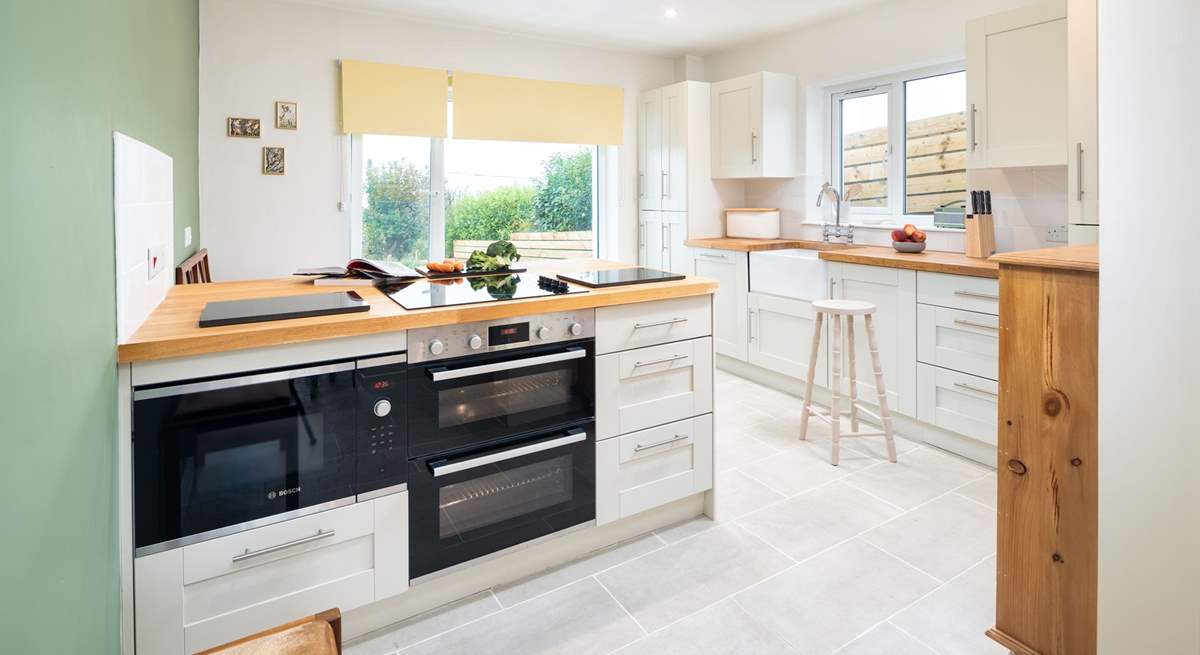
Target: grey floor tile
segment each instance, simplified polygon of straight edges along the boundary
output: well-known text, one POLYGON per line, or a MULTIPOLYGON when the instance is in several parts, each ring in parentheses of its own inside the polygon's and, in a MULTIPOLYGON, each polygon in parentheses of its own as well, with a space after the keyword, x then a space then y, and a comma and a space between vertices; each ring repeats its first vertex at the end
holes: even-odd
POLYGON ((950 492, 866 533, 863 539, 944 581, 956 576, 996 551, 996 511, 971 500, 950 492))
POLYGON ((913 508, 959 486, 984 476, 988 471, 984 467, 961 458, 923 447, 909 452, 895 464, 888 462, 859 471, 847 479, 847 483, 907 509, 913 508))
POLYGON ((770 456, 779 451, 776 447, 755 438, 744 432, 731 432, 721 435, 715 440, 714 463, 717 471, 725 470, 739 467, 770 456))
POLYGON ((524 655, 599 655, 608 653, 640 638, 645 634, 635 622, 594 578, 589 577, 529 601, 417 644, 404 651, 405 655, 430 654, 511 655, 517 653, 524 655))
POLYGON ((714 434, 718 438, 725 434, 743 432, 755 425, 771 419, 769 415, 736 401, 732 403, 717 401, 714 413, 714 434))
POLYGON ((646 630, 651 632, 783 570, 792 564, 791 560, 746 531, 734 525, 723 525, 598 574, 597 578, 646 630))
MULTIPOLYGON (((842 442, 844 446, 855 449, 878 459, 887 459, 886 443, 883 437, 863 437, 848 439, 842 442)), ((907 438, 901 435, 893 434, 898 458, 920 447, 921 443, 907 438)), ((874 429, 870 426, 865 426, 863 430, 874 429)))
POLYGON ((889 623, 884 622, 841 649, 836 651, 837 655, 936 655, 935 653, 905 633, 889 623))
POLYGON ((989 558, 892 618, 893 623, 943 655, 1006 655, 1008 651, 985 635, 985 631, 993 625, 995 618, 995 587, 996 575, 994 558, 989 558))
POLYGON ((855 539, 827 551, 735 596, 735 600, 755 619, 786 640, 798 652, 806 655, 830 653, 853 640, 868 629, 935 588, 937 581, 865 542, 855 539))
POLYGON ((792 651, 783 640, 755 621, 739 606, 731 600, 726 600, 677 622, 619 651, 619 655, 792 655, 792 651))
POLYGON ((518 603, 540 595, 659 548, 665 545, 664 541, 651 534, 610 547, 585 556, 578 560, 539 573, 519 581, 495 588, 494 593, 501 604, 506 607, 510 607, 518 603))
POLYGON ((376 631, 356 640, 346 648, 346 655, 381 655, 395 651, 500 610, 501 606, 489 591, 484 591, 437 608, 383 629, 376 631))
POLYGON ((668 543, 673 543, 688 538, 717 527, 723 524, 705 516, 699 516, 656 530, 655 534, 668 543))
POLYGON ((796 445, 783 449, 773 456, 742 466, 741 471, 775 491, 789 497, 842 478, 853 472, 879 464, 878 460, 867 457, 856 451, 843 449, 838 467, 831 464, 828 443, 800 442, 796 445))
POLYGON ((729 469, 715 474, 716 513, 719 520, 715 521, 706 516, 697 517, 654 532, 667 543, 673 543, 692 536, 783 500, 783 496, 737 470, 729 469))
POLYGON ((997 504, 997 477, 994 471, 977 480, 969 483, 957 489, 956 493, 972 499, 996 510, 997 504))
POLYGON ((901 510, 881 501, 866 493, 838 482, 796 496, 741 518, 738 523, 754 534, 797 560, 803 560, 827 548, 881 524, 900 514, 901 510))

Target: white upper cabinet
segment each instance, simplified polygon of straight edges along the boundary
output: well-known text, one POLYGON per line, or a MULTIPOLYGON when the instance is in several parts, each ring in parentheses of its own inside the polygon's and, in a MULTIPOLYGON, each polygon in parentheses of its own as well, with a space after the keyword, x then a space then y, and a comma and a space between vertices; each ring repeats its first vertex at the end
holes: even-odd
POLYGON ((662 176, 663 104, 663 89, 657 89, 642 94, 639 98, 638 111, 638 188, 639 208, 645 210, 657 210, 662 208, 662 176))
POLYGON ((1067 130, 1067 23, 1065 3, 1060 0, 969 21, 966 28, 968 124, 968 167, 983 168, 1064 165, 1068 163, 1067 130))
POLYGON ((1098 204, 1098 101, 1097 0, 1068 0, 1068 59, 1067 72, 1068 92, 1067 96, 1068 116, 1068 201, 1069 223, 1095 225, 1099 223, 1098 204))
POLYGON ((662 210, 687 211, 688 104, 688 88, 685 82, 662 88, 662 125, 660 155, 661 159, 659 175, 661 206, 662 210))
POLYGON ((712 178, 794 177, 797 165, 797 83, 795 77, 779 73, 762 72, 714 83, 711 90, 712 114, 712 178))

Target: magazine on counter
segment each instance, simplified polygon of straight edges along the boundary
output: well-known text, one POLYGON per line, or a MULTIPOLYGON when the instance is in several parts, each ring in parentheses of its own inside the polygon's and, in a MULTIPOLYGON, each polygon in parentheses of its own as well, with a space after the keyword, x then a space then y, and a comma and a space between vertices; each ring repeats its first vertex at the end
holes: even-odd
POLYGON ((419 272, 401 263, 364 259, 351 259, 345 267, 308 267, 298 269, 293 275, 312 277, 315 286, 372 286, 379 282, 384 281, 392 283, 407 280, 418 279, 423 277, 419 272))

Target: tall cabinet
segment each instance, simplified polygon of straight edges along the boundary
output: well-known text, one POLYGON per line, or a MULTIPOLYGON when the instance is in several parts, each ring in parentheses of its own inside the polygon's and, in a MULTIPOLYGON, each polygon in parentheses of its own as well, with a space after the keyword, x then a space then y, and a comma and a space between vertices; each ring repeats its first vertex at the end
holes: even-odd
POLYGON ((1067 13, 1068 20, 1067 31, 1068 54, 1067 75, 1067 122, 1069 154, 1068 159, 1068 201, 1069 223, 1075 231, 1079 225, 1091 226, 1099 224, 1098 203, 1098 95, 1097 0, 1068 0, 1067 13))

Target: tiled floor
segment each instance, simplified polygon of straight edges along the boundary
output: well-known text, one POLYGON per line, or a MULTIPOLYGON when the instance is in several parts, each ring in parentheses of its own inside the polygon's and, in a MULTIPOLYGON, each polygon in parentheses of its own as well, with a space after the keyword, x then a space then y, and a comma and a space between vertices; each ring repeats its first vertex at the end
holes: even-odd
POLYGON ((799 400, 717 371, 717 450, 720 523, 700 518, 644 536, 521 581, 478 594, 362 638, 346 648, 347 655, 424 654, 704 655, 761 654, 923 655, 1000 654, 1007 652, 984 636, 994 614, 995 472, 913 441, 898 439, 899 463, 887 463, 881 440, 846 440, 839 468, 830 466, 828 427, 813 420, 808 443, 796 440, 799 400))

